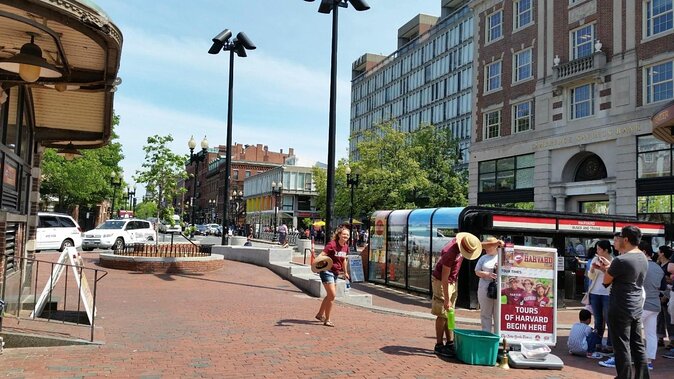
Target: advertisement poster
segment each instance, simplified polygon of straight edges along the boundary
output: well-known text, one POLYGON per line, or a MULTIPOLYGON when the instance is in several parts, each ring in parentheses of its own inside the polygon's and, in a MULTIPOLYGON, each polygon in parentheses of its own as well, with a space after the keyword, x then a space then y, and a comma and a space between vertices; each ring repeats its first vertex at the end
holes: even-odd
POLYGON ((386 228, 388 215, 391 211, 377 211, 371 219, 372 225, 369 240, 369 263, 368 267, 369 273, 369 279, 375 281, 384 282, 386 275, 386 228))
POLYGON ((555 297, 557 292, 556 274, 557 264, 557 252, 555 248, 533 247, 506 245, 499 255, 499 269, 500 313, 499 329, 500 336, 513 343, 530 342, 537 342, 552 345, 556 344, 556 301, 555 297))

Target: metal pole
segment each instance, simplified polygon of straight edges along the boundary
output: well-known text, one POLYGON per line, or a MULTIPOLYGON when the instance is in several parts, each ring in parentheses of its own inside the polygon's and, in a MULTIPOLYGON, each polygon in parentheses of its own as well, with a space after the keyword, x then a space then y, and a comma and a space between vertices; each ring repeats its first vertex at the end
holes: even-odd
POLYGON ((334 198, 335 190, 334 186, 335 166, 335 150, 336 128, 336 115, 337 59, 338 11, 339 7, 337 3, 333 3, 332 40, 331 63, 330 96, 329 122, 328 145, 328 159, 327 182, 326 207, 326 211, 325 230, 326 236, 330 236, 331 230, 331 223, 334 205, 334 198))
POLYGON ((114 218, 114 210, 115 206, 116 190, 117 186, 113 184, 113 196, 112 201, 111 214, 111 218, 114 218))
POLYGON ((277 234, 278 232, 278 227, 277 223, 278 217, 277 219, 278 203, 278 193, 274 191, 275 196, 274 209, 274 225, 273 242, 277 242, 278 240, 277 234))
POLYGON ((199 160, 196 154, 193 159, 197 162, 196 163, 193 180, 193 188, 191 206, 191 222, 192 226, 195 225, 195 211, 196 205, 195 207, 196 197, 196 190, 199 160))
POLYGON ((348 179, 351 188, 350 189, 350 227, 351 243, 353 246, 353 251, 357 251, 356 247, 354 235, 353 224, 353 215, 354 195, 354 191, 355 183, 352 181, 348 179))
POLYGON ((234 49, 230 49, 229 79, 228 100, 227 133, 226 159, 225 164, 225 175, 223 209, 223 218, 222 245, 226 245, 228 242, 228 227, 227 223, 228 215, 228 207, 229 205, 227 200, 229 196, 230 189, 229 180, 230 182, 231 158, 232 124, 233 92, 233 82, 234 60, 234 49))

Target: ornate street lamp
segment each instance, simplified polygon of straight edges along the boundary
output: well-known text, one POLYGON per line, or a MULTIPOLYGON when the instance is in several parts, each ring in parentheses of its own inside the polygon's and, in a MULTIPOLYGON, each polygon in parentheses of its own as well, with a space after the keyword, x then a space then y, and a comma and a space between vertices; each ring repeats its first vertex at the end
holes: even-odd
MULTIPOLYGON (((332 12, 332 39, 331 62, 330 96, 329 121, 328 146, 327 192, 326 197, 326 212, 325 227, 326 235, 330 235, 331 231, 331 225, 334 203, 335 185, 334 181, 335 171, 335 150, 336 128, 337 66, 338 8, 347 8, 350 3, 357 11, 364 11, 370 9, 369 5, 363 0, 321 0, 318 11, 320 13, 328 14, 332 12)), ((304 0, 312 3, 315 0, 304 0)))
POLYGON ((243 200, 243 191, 237 191, 235 188, 232 192, 232 194, 229 198, 230 202, 234 202, 235 208, 233 209, 232 216, 232 223, 233 225, 237 225, 239 220, 239 215, 241 207, 241 204, 243 200))
POLYGON ((352 175, 350 166, 347 166, 345 171, 347 176, 347 184, 350 188, 350 230, 352 246, 352 251, 357 251, 356 244, 356 238, 354 238, 353 217, 354 196, 354 192, 359 183, 359 173, 355 173, 352 175))
POLYGON ((135 201, 136 189, 136 185, 133 186, 133 191, 131 191, 131 185, 127 186, 127 195, 126 193, 128 205, 126 208, 129 209, 130 207, 133 212, 133 216, 135 217, 135 201))
POLYGON ((117 173, 113 171, 110 175, 110 184, 113 188, 113 192, 112 203, 110 213, 110 217, 114 219, 114 213, 116 194, 117 188, 121 187, 123 174, 121 173, 117 173))
POLYGON ((281 181, 277 184, 274 180, 272 183, 272 193, 274 196, 274 231, 272 243, 278 241, 277 235, 278 231, 277 229, 278 215, 277 217, 279 199, 282 194, 283 185, 281 181))
POLYGON ((199 171, 199 162, 203 162, 206 158, 208 153, 208 142, 205 135, 201 143, 201 149, 198 153, 194 154, 194 150, 196 146, 196 142, 192 135, 188 142, 188 146, 190 150, 190 156, 188 165, 190 165, 194 162, 196 163, 195 168, 193 179, 193 183, 191 216, 191 224, 195 226, 195 209, 196 207, 194 203, 196 199, 196 195, 197 179, 199 171))

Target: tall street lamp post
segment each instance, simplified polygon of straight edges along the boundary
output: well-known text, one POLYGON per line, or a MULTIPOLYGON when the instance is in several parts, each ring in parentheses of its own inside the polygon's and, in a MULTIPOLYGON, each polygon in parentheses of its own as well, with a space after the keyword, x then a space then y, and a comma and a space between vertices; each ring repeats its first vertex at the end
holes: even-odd
POLYGON ((212 39, 213 44, 207 53, 212 54, 217 54, 221 51, 230 51, 229 74, 228 103, 227 130, 227 149, 225 165, 225 179, 223 195, 223 221, 222 245, 228 244, 228 224, 227 226, 228 204, 227 200, 229 192, 231 164, 232 124, 233 98, 233 82, 234 60, 234 52, 240 57, 247 57, 246 50, 254 50, 256 47, 243 32, 239 32, 235 38, 231 41, 230 40, 232 33, 229 29, 225 29, 212 39))
POLYGON ((110 175, 110 183, 113 188, 112 207, 111 205, 110 216, 112 218, 114 218, 114 213, 116 194, 117 188, 121 187, 122 181, 122 175, 124 174, 119 173, 119 174, 113 171, 110 175))
POLYGON ((350 231, 352 243, 352 251, 357 251, 356 244, 356 238, 354 237, 353 218, 354 194, 355 189, 359 183, 359 173, 354 173, 352 176, 351 169, 348 165, 346 168, 347 184, 350 188, 350 231))
MULTIPOLYGON (((336 104, 337 72, 337 52, 338 20, 338 8, 347 8, 349 3, 358 11, 364 11, 370 9, 369 5, 363 0, 321 0, 318 11, 320 13, 328 14, 332 12, 332 39, 331 62, 330 96, 328 146, 327 192, 326 197, 326 212, 325 227, 326 235, 330 235, 331 227, 330 229, 334 205, 334 200, 335 186, 334 182, 335 170, 335 149, 336 127, 336 104)), ((315 0, 304 0, 308 2, 312 2, 315 0)))
POLYGON ((193 178, 192 198, 191 217, 191 225, 195 225, 195 209, 196 207, 194 203, 196 200, 196 195, 197 179, 199 171, 199 162, 203 162, 206 158, 208 151, 208 142, 205 135, 201 143, 201 149, 198 153, 194 154, 194 150, 196 146, 196 142, 192 135, 188 142, 188 146, 190 150, 189 166, 194 162, 196 163, 193 178))
POLYGON ((277 184, 274 180, 272 183, 272 193, 274 196, 274 231, 272 243, 278 241, 277 235, 278 231, 278 224, 277 226, 278 219, 277 215, 278 209, 279 199, 282 193, 283 185, 281 181, 277 184))
POLYGON ((135 201, 136 189, 136 185, 133 186, 133 191, 131 190, 132 186, 127 186, 127 195, 128 207, 132 210, 134 218, 135 216, 135 201))
POLYGON ((232 195, 229 198, 230 202, 233 202, 235 206, 233 209, 232 216, 232 224, 234 225, 238 225, 240 209, 241 209, 241 203, 243 199, 243 191, 237 191, 236 189, 232 191, 232 195))

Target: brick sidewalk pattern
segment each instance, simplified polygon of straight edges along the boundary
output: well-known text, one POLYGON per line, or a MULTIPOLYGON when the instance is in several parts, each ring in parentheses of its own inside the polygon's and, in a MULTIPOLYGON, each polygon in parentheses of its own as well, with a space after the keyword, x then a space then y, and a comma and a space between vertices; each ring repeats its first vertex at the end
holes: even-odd
MULTIPOLYGON (((6 349, 0 357, 0 376, 11 378, 65 378, 98 377, 170 378, 185 377, 226 378, 259 378, 272 377, 295 378, 376 378, 387 377, 444 378, 448 377, 561 378, 609 378, 615 376, 615 370, 599 367, 595 360, 567 356, 564 351, 565 337, 560 338, 555 351, 567 365, 560 371, 501 369, 495 367, 469 366, 452 359, 440 359, 433 354, 434 336, 433 321, 378 312, 337 303, 332 317, 337 328, 328 328, 313 319, 321 300, 307 296, 290 283, 265 268, 227 260, 222 270, 191 275, 175 274, 146 274, 112 269, 100 286, 97 325, 104 329, 105 344, 100 345, 36 348, 6 349)), ((658 358, 652 378, 671 378, 674 374, 674 361, 658 358)), ((85 262, 88 267, 96 266, 97 254, 85 254, 85 262)))

